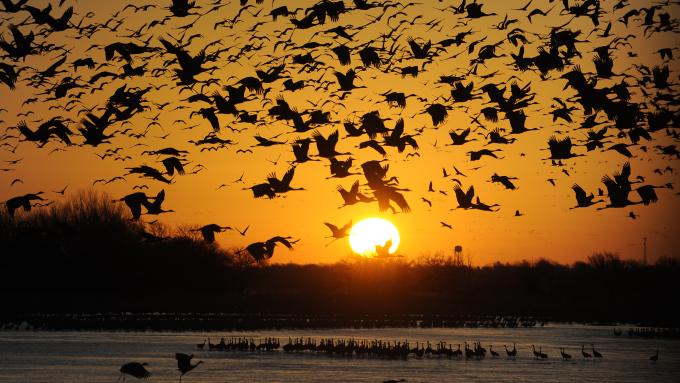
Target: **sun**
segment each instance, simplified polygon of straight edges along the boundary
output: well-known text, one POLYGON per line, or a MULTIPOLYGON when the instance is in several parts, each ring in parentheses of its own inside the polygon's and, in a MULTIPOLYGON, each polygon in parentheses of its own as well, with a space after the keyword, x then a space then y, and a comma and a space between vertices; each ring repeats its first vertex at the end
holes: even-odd
POLYGON ((387 241, 392 240, 390 248, 388 250, 389 254, 393 254, 398 248, 400 240, 400 236, 396 227, 390 222, 381 218, 367 218, 355 224, 350 231, 349 240, 350 245, 353 251, 358 254, 364 256, 369 257, 377 255, 376 246, 385 246, 387 241))

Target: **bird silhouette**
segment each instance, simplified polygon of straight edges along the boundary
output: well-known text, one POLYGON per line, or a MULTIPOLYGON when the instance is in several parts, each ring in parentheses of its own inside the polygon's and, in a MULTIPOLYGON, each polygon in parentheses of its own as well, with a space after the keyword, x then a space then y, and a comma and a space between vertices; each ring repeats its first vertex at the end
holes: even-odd
POLYGON ((341 239, 348 236, 350 231, 352 227, 352 222, 351 220, 343 226, 339 227, 327 222, 323 222, 331 231, 331 236, 328 238, 333 238, 332 242, 336 240, 341 239))
POLYGON ((476 139, 467 140, 467 138, 471 131, 470 128, 468 128, 464 130, 459 134, 452 130, 449 131, 449 135, 452 141, 452 145, 462 145, 468 142, 473 141, 476 139))
POLYGON ((581 352, 584 359, 592 358, 592 355, 584 350, 584 345, 582 345, 581 352))
POLYGON ((127 195, 119 200, 125 203, 130 210, 132 215, 132 219, 135 220, 139 219, 142 213, 142 206, 145 206, 148 202, 148 196, 143 192, 136 192, 127 195))
POLYGON ((595 197, 593 193, 587 194, 584 189, 577 184, 575 184, 571 187, 575 194, 577 202, 577 206, 573 208, 587 207, 602 201, 593 201, 595 197))
POLYGON ((178 369, 180 373, 179 381, 181 382, 181 379, 185 374, 194 369, 199 365, 203 363, 203 361, 199 361, 195 364, 191 364, 191 360, 193 359, 194 355, 192 354, 190 355, 182 353, 176 353, 175 358, 177 362, 178 369))
POLYGON ((649 358, 650 361, 657 362, 659 358, 659 353, 658 349, 657 349, 655 354, 650 357, 649 358))
POLYGON ((341 185, 338 185, 337 189, 343 199, 344 203, 341 207, 355 204, 361 202, 370 202, 375 201, 375 199, 367 196, 360 192, 359 187, 359 182, 358 180, 354 182, 349 190, 344 189, 341 185))
POLYGON ((594 345, 591 344, 592 354, 594 358, 598 358, 599 359, 603 358, 603 355, 599 352, 595 350, 594 345))
POLYGON ((147 210, 147 214, 157 215, 158 214, 170 212, 174 212, 174 210, 164 210, 161 206, 165 199, 165 190, 161 190, 155 197, 153 202, 150 202, 148 199, 142 203, 147 210))
POLYGON ((217 224, 209 224, 203 226, 200 228, 193 230, 200 232, 202 236, 207 243, 213 243, 215 240, 215 234, 218 233, 223 232, 227 230, 232 230, 232 228, 227 226, 221 226, 217 224))
POLYGON ((326 158, 332 158, 338 155, 347 154, 351 153, 341 153, 336 151, 336 146, 339 140, 339 134, 337 130, 336 130, 327 137, 324 137, 320 132, 316 131, 312 134, 318 151, 318 156, 326 158))
POLYGON ((145 379, 151 376, 151 373, 146 369, 147 363, 131 362, 121 365, 119 381, 122 377, 124 382, 125 378, 125 375, 129 375, 134 377, 138 379, 145 379))
POLYGON ((374 258, 387 258, 392 257, 392 256, 389 251, 393 244, 393 243, 392 239, 388 239, 383 245, 376 244, 374 248, 375 252, 374 258))
POLYGON ((292 250, 294 241, 289 240, 292 238, 290 237, 275 236, 263 242, 255 242, 248 245, 245 249, 257 262, 262 262, 272 257, 277 243, 279 243, 286 247, 290 250, 292 250))
POLYGON ((31 205, 32 201, 45 201, 40 195, 44 192, 40 191, 36 193, 30 193, 19 196, 13 197, 5 201, 5 205, 9 214, 11 218, 14 218, 15 212, 18 208, 22 208, 26 212, 31 212, 31 205))
POLYGON ((494 154, 499 151, 501 150, 498 150, 480 149, 482 150, 474 151, 470 151, 466 153, 470 155, 470 161, 475 161, 480 160, 483 156, 487 156, 495 158, 500 158, 494 154))
POLYGON ((475 192, 474 190, 474 186, 471 185, 468 189, 467 192, 463 192, 461 186, 455 184, 454 189, 456 199, 458 203, 458 208, 469 209, 473 207, 473 200, 475 192))
POLYGON ((239 228, 234 229, 242 236, 245 236, 250 226, 249 224, 248 226, 247 226, 242 230, 237 229, 239 228))
POLYGON ((572 356, 564 351, 564 348, 560 348, 560 354, 563 360, 571 360, 572 358, 572 356))

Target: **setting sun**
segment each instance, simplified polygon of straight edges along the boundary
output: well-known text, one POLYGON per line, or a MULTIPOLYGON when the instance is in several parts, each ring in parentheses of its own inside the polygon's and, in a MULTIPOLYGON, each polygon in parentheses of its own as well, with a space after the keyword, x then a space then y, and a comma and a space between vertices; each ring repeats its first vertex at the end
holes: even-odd
POLYGON ((376 246, 386 246, 386 243, 391 240, 391 245, 388 250, 388 254, 393 254, 398 248, 400 240, 400 236, 396 227, 390 222, 381 218, 368 218, 359 222, 352 227, 349 237, 349 242, 352 249, 355 253, 364 256, 370 256, 379 255, 376 246))

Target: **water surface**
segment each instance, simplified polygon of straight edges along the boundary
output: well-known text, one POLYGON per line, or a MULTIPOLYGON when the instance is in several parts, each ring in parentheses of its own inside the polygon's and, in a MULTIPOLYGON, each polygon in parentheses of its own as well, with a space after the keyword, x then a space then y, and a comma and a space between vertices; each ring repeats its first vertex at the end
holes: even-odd
POLYGON ((119 376, 118 370, 122 364, 132 361, 147 362, 152 375, 147 382, 177 382, 179 375, 174 357, 175 352, 194 353, 195 360, 204 360, 203 364, 183 377, 182 382, 382 382, 387 379, 405 379, 409 382, 461 382, 465 381, 508 382, 680 382, 680 340, 645 339, 613 334, 612 328, 576 325, 547 325, 541 328, 494 329, 468 328, 446 329, 356 329, 197 333, 193 332, 82 332, 0 331, 0 382, 114 382, 119 376), (221 336, 278 337, 284 345, 290 337, 341 338, 407 340, 413 345, 417 342, 445 342, 453 344, 454 350, 458 343, 480 341, 487 350, 491 344, 503 356, 478 360, 461 360, 438 357, 409 358, 401 360, 331 356, 305 353, 218 351, 198 350, 195 345, 208 336, 216 344, 221 336), (588 352, 591 342, 604 355, 603 361, 582 360, 580 350, 581 344, 586 344, 588 352), (504 357, 503 344, 511 346, 515 341, 520 355, 514 361, 504 357), (532 343, 549 355, 549 360, 535 360, 531 351, 532 343), (559 347, 564 347, 574 358, 571 362, 559 359, 559 347), (648 361, 658 347, 660 354, 659 362, 648 361))

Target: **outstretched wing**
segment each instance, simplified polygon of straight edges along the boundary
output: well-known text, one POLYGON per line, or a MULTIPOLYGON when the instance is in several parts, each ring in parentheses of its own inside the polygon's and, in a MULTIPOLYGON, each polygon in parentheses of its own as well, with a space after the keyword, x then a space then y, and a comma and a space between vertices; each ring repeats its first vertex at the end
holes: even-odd
POLYGON ((393 138, 397 138, 401 137, 404 131, 404 122, 403 118, 400 118, 397 122, 391 134, 392 139, 393 138))
POLYGON ((473 184, 468 189, 467 194, 466 192, 466 197, 468 201, 472 201, 473 198, 475 193, 473 184))
POLYGON ((294 176, 295 170, 296 169, 295 167, 291 167, 284 175, 282 178, 281 182, 286 185, 290 185, 294 176))
POLYGON ((460 206, 462 206, 466 204, 467 198, 466 193, 461 189, 460 185, 454 185, 454 190, 457 201, 460 206))
POLYGON ((185 367, 189 365, 193 356, 194 355, 189 355, 182 353, 176 353, 175 356, 176 359, 178 364, 178 368, 181 370, 185 367))
POLYGON ((276 237, 273 237, 267 241, 266 240, 266 244, 270 247, 278 242, 285 246, 289 249, 293 248, 292 244, 287 238, 279 236, 274 236, 276 237))
POLYGON ((572 190, 575 192, 576 198, 578 202, 586 200, 587 195, 586 194, 585 190, 577 184, 575 184, 572 186, 572 190))
POLYGON ((334 236, 339 230, 338 227, 330 223, 326 222, 324 222, 324 226, 325 224, 331 231, 334 236))
POLYGON ((370 140, 362 142, 359 145, 359 149, 363 149, 368 147, 373 149, 383 156, 387 156, 387 153, 381 145, 375 140, 370 140))

